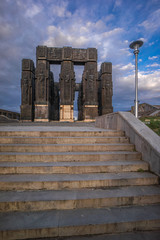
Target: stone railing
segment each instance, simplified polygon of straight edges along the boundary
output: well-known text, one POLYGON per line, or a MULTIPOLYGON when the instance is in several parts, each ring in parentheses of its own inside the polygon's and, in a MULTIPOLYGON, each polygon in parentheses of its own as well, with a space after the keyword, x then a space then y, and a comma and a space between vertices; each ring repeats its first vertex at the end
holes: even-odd
POLYGON ((160 137, 139 120, 132 114, 128 112, 116 112, 118 113, 114 113, 101 116, 96 118, 96 122, 95 123, 96 127, 102 128, 109 129, 121 130, 125 132, 125 135, 130 138, 130 142, 134 144, 137 151, 142 153, 142 159, 150 164, 150 170, 160 176, 160 137))

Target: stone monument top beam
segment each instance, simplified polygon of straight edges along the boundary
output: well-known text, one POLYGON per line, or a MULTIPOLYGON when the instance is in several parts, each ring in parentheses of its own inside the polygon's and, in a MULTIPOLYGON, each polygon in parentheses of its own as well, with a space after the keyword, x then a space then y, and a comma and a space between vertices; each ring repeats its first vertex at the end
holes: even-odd
POLYGON ((59 64, 63 61, 71 61, 76 65, 82 65, 86 63, 87 62, 97 62, 97 49, 95 48, 91 48, 83 49, 68 47, 59 48, 55 47, 39 46, 38 45, 36 56, 37 56, 37 60, 47 60, 51 63, 55 64, 59 64))

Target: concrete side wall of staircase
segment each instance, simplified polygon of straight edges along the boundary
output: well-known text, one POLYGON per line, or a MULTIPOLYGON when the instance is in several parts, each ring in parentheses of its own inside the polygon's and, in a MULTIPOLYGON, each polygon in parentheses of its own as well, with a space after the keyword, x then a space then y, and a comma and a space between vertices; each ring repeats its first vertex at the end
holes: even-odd
POLYGON ((139 120, 132 114, 128 112, 116 112, 118 113, 109 114, 101 116, 96 118, 96 127, 98 127, 108 129, 112 129, 121 130, 125 132, 126 136, 130 138, 130 142, 134 144, 136 148, 137 151, 142 153, 142 157, 144 161, 147 161, 150 165, 150 170, 160 176, 160 137, 157 135, 143 123, 139 120))

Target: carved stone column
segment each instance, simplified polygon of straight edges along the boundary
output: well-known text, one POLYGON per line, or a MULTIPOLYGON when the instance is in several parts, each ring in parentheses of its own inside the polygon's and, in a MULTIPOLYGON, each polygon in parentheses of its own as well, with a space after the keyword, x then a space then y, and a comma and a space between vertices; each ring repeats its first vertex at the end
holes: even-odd
POLYGON ((104 62, 106 63, 102 63, 100 72, 99 76, 100 80, 100 106, 99 111, 100 115, 108 114, 113 112, 112 99, 113 94, 112 77, 112 63, 108 62, 110 63, 104 62))
POLYGON ((34 115, 34 88, 35 74, 35 70, 34 63, 32 60, 28 59, 23 59, 22 62, 22 69, 21 88, 21 120, 24 121, 33 121, 34 115))
POLYGON ((78 120, 83 120, 84 119, 83 114, 83 93, 82 84, 80 84, 80 86, 78 96, 78 120))
POLYGON ((97 63, 95 62, 87 62, 85 65, 85 66, 82 78, 83 90, 83 96, 82 100, 83 104, 83 118, 85 121, 89 121, 94 120, 97 115, 98 117, 98 91, 97 82, 98 78, 97 67, 97 63))
POLYGON ((54 106, 53 104, 54 109, 53 114, 54 112, 53 116, 53 120, 59 121, 60 116, 59 115, 60 102, 59 91, 59 86, 58 85, 60 84, 54 84, 54 106))
POLYGON ((49 121, 50 115, 50 65, 48 61, 47 60, 47 47, 46 47, 41 46, 37 47, 37 65, 36 70, 35 89, 35 117, 34 121, 49 121))
POLYGON ((60 83, 60 121, 73 121, 73 107, 74 101, 75 83, 75 75, 74 71, 73 62, 71 61, 63 61, 61 64, 60 83))

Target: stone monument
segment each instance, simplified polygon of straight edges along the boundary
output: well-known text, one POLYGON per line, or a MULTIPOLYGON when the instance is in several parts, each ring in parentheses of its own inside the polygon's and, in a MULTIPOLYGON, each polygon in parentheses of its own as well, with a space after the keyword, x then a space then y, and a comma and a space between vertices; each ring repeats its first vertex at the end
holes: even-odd
POLYGON ((113 90, 112 89, 112 63, 102 63, 100 72, 97 71, 97 48, 78 49, 69 47, 58 48, 43 46, 38 46, 36 50, 36 69, 32 60, 28 59, 22 59, 22 69, 21 90, 22 94, 21 109, 21 121, 48 121, 52 120, 63 121, 73 121, 73 111, 75 90, 79 92, 78 97, 78 120, 89 121, 94 120, 96 116, 113 112, 112 101, 113 90), (82 77, 82 82, 78 84, 75 81, 74 65, 84 65, 84 69, 82 77), (50 64, 61 64, 61 71, 59 77, 59 82, 54 82, 54 76, 50 69, 50 64))

